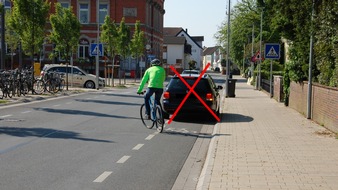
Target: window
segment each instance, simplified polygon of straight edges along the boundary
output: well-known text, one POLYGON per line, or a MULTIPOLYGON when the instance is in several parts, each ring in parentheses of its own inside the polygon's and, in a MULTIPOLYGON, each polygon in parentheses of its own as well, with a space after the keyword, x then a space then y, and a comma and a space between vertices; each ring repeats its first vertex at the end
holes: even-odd
POLYGON ((79 43, 78 50, 78 58, 83 59, 89 58, 89 41, 85 39, 81 39, 79 43))
POLYGON ((69 8, 70 6, 68 2, 60 2, 61 6, 61 7, 65 8, 69 8))
POLYGON ((137 8, 123 8, 123 16, 128 17, 137 17, 137 8))
POLYGON ((89 22, 89 5, 86 3, 82 3, 80 4, 79 15, 80 18, 79 19, 81 24, 88 24, 89 22))
POLYGON ((100 4, 99 7, 99 22, 100 24, 104 23, 104 18, 105 20, 106 15, 108 15, 108 4, 100 4))
POLYGON ((11 1, 9 0, 5 0, 5 10, 11 10, 11 1))
POLYGON ((89 57, 89 46, 87 45, 79 45, 79 53, 78 57, 84 59, 89 57))

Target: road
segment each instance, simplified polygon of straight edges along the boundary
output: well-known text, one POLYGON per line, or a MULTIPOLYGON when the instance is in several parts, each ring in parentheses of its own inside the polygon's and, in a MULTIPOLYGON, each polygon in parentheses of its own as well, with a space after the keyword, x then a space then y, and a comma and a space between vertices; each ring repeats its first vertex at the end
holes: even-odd
POLYGON ((0 107, 0 189, 12 190, 23 189, 48 189, 52 190, 69 189, 166 189, 172 188, 197 139, 205 138, 210 140, 210 134, 202 132, 204 127, 212 127, 216 122, 194 117, 182 117, 166 126, 164 133, 160 134, 154 129, 147 129, 141 125, 139 117, 139 107, 143 102, 143 98, 135 94, 136 86, 126 89, 116 89, 103 92, 88 93, 65 97, 59 97, 38 102, 27 103, 6 107, 0 107))

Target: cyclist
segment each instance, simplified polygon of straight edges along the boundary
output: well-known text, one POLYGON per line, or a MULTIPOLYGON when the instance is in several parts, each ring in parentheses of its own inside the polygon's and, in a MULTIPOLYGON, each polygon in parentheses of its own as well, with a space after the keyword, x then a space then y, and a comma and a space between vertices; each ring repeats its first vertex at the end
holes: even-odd
POLYGON ((151 66, 151 67, 146 70, 139 87, 137 91, 137 94, 142 94, 142 91, 144 87, 145 83, 148 83, 148 88, 144 97, 146 110, 146 114, 145 118, 150 119, 150 109, 149 100, 151 96, 155 93, 155 100, 157 104, 160 104, 161 97, 163 93, 163 84, 165 80, 166 75, 165 70, 161 65, 161 61, 159 59, 155 59, 150 62, 151 66))

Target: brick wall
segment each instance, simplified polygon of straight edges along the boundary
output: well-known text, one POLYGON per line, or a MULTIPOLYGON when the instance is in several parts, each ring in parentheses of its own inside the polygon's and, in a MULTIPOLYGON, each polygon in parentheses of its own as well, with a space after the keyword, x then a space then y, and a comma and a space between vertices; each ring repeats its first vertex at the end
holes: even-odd
MULTIPOLYGON (((312 109, 311 116, 312 120, 334 132, 338 133, 338 88, 333 88, 325 86, 320 85, 315 83, 312 88, 312 102, 311 100, 312 109)), ((307 116, 307 101, 308 87, 308 83, 306 82, 302 84, 291 82, 290 87, 289 107, 293 108, 302 114, 307 116)))

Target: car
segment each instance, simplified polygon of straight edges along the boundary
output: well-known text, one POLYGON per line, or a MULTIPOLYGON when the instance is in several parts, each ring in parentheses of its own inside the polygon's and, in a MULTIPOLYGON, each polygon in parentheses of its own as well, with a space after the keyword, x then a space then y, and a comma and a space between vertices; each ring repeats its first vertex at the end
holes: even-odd
MULTIPOLYGON (((172 114, 176 111, 183 100, 190 90, 182 81, 178 76, 174 76, 169 82, 166 87, 163 94, 163 109, 167 114, 172 114)), ((220 97, 219 90, 224 88, 219 85, 217 87, 210 74, 204 74, 199 81, 194 89, 194 90, 210 109, 217 115, 219 115, 220 109, 220 97)), ((208 112, 208 110, 199 100, 193 93, 191 93, 179 111, 179 113, 201 113, 208 112)), ((198 74, 181 74, 181 77, 192 87, 200 75, 198 74)))
POLYGON ((183 70, 181 74, 200 74, 200 71, 198 70, 183 70))
MULTIPOLYGON (((67 70, 66 68, 67 66, 67 65, 63 64, 45 64, 40 74, 42 77, 46 73, 55 71, 61 73, 66 73, 66 70, 68 71, 68 79, 69 85, 71 85, 85 88, 89 88, 94 89, 95 87, 96 80, 97 80, 95 75, 89 74, 84 71, 78 67, 76 66, 69 65, 67 70)), ((100 77, 99 78, 99 84, 100 88, 105 86, 105 79, 100 77)), ((66 75, 62 75, 64 79, 65 81, 66 79, 66 75)))

